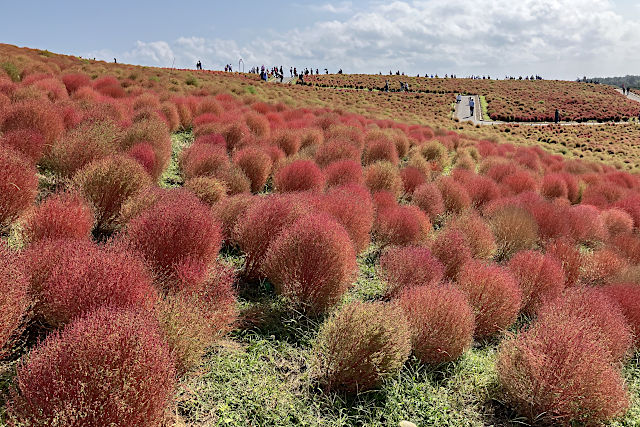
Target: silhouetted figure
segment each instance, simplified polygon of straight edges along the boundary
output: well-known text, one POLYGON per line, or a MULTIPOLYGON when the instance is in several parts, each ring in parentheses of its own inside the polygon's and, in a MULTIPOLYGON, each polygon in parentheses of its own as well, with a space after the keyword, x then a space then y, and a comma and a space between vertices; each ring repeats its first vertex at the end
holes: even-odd
POLYGON ((115 57, 114 59, 114 63, 117 63, 117 61, 115 57))
POLYGON ((385 92, 389 92, 389 82, 387 79, 385 83, 384 90, 385 92))
POLYGON ((470 117, 474 117, 475 102, 473 97, 470 97, 469 99, 470 117))
POLYGON ((560 118, 559 110, 557 108, 555 111, 554 121, 557 125, 558 122, 559 124, 560 118))

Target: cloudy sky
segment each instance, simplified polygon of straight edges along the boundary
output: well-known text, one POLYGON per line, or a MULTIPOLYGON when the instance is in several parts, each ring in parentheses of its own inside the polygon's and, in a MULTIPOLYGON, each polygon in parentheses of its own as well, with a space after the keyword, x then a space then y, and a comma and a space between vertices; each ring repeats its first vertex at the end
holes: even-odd
POLYGON ((220 69, 230 62, 237 70, 239 58, 243 59, 247 70, 255 65, 279 65, 336 70, 340 68, 349 73, 374 73, 400 70, 412 75, 455 73, 459 76, 487 74, 501 78, 507 75, 540 74, 547 78, 574 79, 579 76, 613 76, 640 73, 640 0, 525 0, 329 1, 185 1, 112 0, 91 4, 83 0, 71 0, 60 2, 33 0, 28 2, 3 2, 0 42, 107 60, 164 67, 193 68, 199 58, 207 69, 220 69))

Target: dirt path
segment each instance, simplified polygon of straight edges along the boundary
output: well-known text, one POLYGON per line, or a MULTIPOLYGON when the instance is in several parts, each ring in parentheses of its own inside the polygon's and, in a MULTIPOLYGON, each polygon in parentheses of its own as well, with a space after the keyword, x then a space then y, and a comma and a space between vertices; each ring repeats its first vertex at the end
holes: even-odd
POLYGON ((631 100, 640 103, 640 95, 638 95, 632 92, 629 93, 629 95, 624 95, 622 89, 618 88, 616 88, 616 91, 622 94, 631 100))
MULTIPOLYGON (((554 124, 553 122, 510 122, 486 120, 482 118, 482 114, 480 100, 478 95, 472 95, 470 96, 461 96, 461 101, 456 103, 455 112, 455 117, 461 122, 471 122, 475 125, 491 125, 514 124, 529 126, 544 126, 554 124), (469 101, 473 97, 475 105, 473 117, 470 113, 469 101)), ((631 122, 626 121, 616 122, 565 122, 562 121, 557 124, 564 126, 586 125, 591 126, 606 124, 610 123, 617 124, 627 124, 631 122)), ((640 96, 631 93, 628 98, 638 102, 640 102, 640 96)), ((619 89, 616 89, 621 93, 623 92, 619 89)))

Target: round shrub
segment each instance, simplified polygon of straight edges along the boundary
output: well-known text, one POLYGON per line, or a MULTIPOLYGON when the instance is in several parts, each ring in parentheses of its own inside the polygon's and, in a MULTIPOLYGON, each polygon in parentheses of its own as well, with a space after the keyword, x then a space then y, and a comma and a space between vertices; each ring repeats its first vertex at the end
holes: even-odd
POLYGON ((116 141, 120 136, 116 124, 111 120, 103 120, 83 124, 66 134, 49 148, 43 160, 44 164, 55 173, 63 177, 69 177, 86 165, 92 162, 103 158, 116 152, 116 141))
POLYGON ((409 205, 400 205, 378 210, 375 226, 375 234, 378 242, 385 246, 388 245, 396 245, 400 246, 424 243, 427 239, 432 227, 431 223, 427 215, 415 206, 409 205))
POLYGON ((468 261, 472 259, 472 255, 471 250, 463 234, 456 230, 442 230, 436 237, 431 246, 432 254, 445 266, 444 274, 446 279, 454 279, 457 275, 463 265, 468 261))
POLYGON ((308 313, 313 314, 324 313, 340 299, 355 277, 356 265, 355 251, 348 235, 342 226, 326 215, 316 214, 302 217, 290 226, 285 228, 272 243, 266 252, 262 270, 264 274, 274 285, 278 293, 287 297, 308 313))
POLYGON ((30 206, 35 201, 38 185, 38 181, 35 168, 20 154, 9 148, 0 147, 0 229, 7 226, 17 218, 17 216, 30 206))
POLYGON ((542 323, 561 322, 570 318, 581 318, 590 322, 596 338, 604 344, 605 349, 614 361, 621 361, 626 359, 630 354, 633 342, 632 329, 626 321, 624 314, 616 302, 608 297, 601 289, 585 287, 568 289, 562 296, 541 306, 538 312, 538 322, 542 323))
POLYGON ((636 350, 640 344, 640 285, 633 283, 622 283, 605 286, 602 290, 604 294, 617 303, 633 333, 636 350))
POLYGON ((184 183, 184 187, 195 194, 199 200, 209 206, 212 206, 220 201, 226 200, 227 192, 227 187, 219 179, 203 176, 190 179, 184 183))
POLYGON ((410 195, 414 193, 415 189, 427 182, 427 178, 425 174, 419 169, 412 166, 408 166, 400 170, 401 178, 403 182, 404 193, 410 195))
POLYGON ((312 160, 297 160, 283 167, 275 174, 274 179, 275 188, 282 193, 286 192, 307 191, 322 191, 325 182, 325 178, 323 173, 317 165, 312 160))
POLYGON ((635 265, 640 264, 640 236, 635 233, 628 232, 624 233, 619 233, 610 240, 610 245, 614 248, 631 264, 635 265))
POLYGON ((179 162, 179 166, 186 180, 187 179, 199 176, 215 176, 229 164, 229 158, 224 147, 219 145, 207 144, 194 144, 182 151, 179 162))
POLYGON ((85 201, 76 194, 70 193, 60 193, 49 197, 37 207, 27 214, 22 227, 22 237, 25 243, 29 243, 47 239, 71 238, 78 239, 89 239, 94 221, 93 213, 85 201))
POLYGON ((507 403, 530 422, 560 425, 580 424, 597 425, 609 419, 623 414, 630 404, 623 378, 612 364, 603 345, 593 334, 590 322, 576 317, 558 321, 551 321, 536 324, 533 328, 515 338, 504 341, 499 349, 497 365, 498 379, 503 389, 507 403))
POLYGON ((24 323, 25 316, 30 305, 30 300, 28 292, 29 288, 29 282, 26 273, 23 269, 24 265, 18 255, 10 250, 3 242, 0 242, 0 358, 4 358, 10 351, 10 346, 12 339, 16 337, 21 330, 24 323))
POLYGON ((301 144, 301 139, 299 134, 296 130, 284 129, 277 132, 272 138, 272 143, 285 152, 287 156, 291 156, 297 153, 300 148, 301 144))
POLYGON ((257 200, 249 206, 245 214, 239 217, 234 229, 232 238, 246 255, 245 260, 244 275, 248 278, 258 278, 265 254, 271 243, 283 229, 290 225, 310 210, 300 201, 285 195, 270 195, 257 200))
POLYGON ((227 167, 222 169, 217 173, 216 177, 226 185, 227 189, 228 195, 234 195, 246 193, 251 193, 251 181, 238 166, 234 164, 231 164, 227 167))
POLYGON ((495 253, 497 248, 493 232, 489 226, 480 216, 475 213, 469 213, 453 218, 447 223, 446 228, 460 231, 464 236, 474 258, 485 259, 492 258, 495 253))
POLYGON ((560 238, 549 243, 546 247, 546 254, 553 256, 561 263, 564 273, 566 286, 572 286, 576 285, 580 277, 582 264, 583 264, 583 257, 580 251, 574 242, 567 238, 560 238))
POLYGON ((451 213, 458 214, 470 208, 472 203, 472 201, 466 189, 452 178, 448 177, 442 177, 436 184, 441 193, 444 206, 446 212, 451 213))
POLYGON ((85 74, 81 73, 72 73, 63 75, 61 79, 65 86, 69 94, 71 94, 77 90, 82 87, 91 85, 91 80, 89 76, 85 74))
POLYGON ((444 214, 445 210, 444 202, 442 198, 442 195, 436 185, 432 183, 425 183, 416 188, 412 196, 412 203, 419 207, 424 212, 428 215, 431 221, 435 221, 439 215, 444 214))
POLYGON ((612 280, 628 266, 628 263, 619 252, 606 248, 602 248, 584 256, 580 273, 580 280, 583 284, 590 285, 604 285, 612 282, 612 280))
POLYGON ((602 212, 602 218, 609 235, 613 236, 617 234, 631 232, 633 228, 633 218, 626 212, 617 208, 612 208, 602 212))
POLYGON ((494 264, 487 264, 473 260, 466 263, 461 269, 458 275, 456 284, 458 288, 465 292, 474 311, 476 322, 476 328, 475 333, 478 338, 484 338, 489 337, 511 326, 515 321, 521 308, 522 298, 522 292, 513 276, 506 269, 494 264))
POLYGON ((38 162, 42 158, 45 147, 45 140, 42 134, 35 130, 31 129, 18 129, 4 134, 0 137, 0 146, 11 148, 21 153, 34 164, 38 162))
POLYGON ((321 328, 316 346, 319 357, 321 380, 327 390, 339 390, 352 394, 365 391, 379 386, 384 378, 400 370, 411 350, 411 343, 408 322, 401 308, 395 305, 378 302, 365 303, 356 301, 347 305, 328 319, 321 328))
POLYGON ((521 207, 512 205, 507 205, 497 209, 489 214, 489 222, 493 230, 496 241, 497 247, 496 257, 501 260, 507 259, 517 252, 534 248, 538 237, 538 227, 534 217, 525 209, 521 207))
POLYGON ((239 217, 247 211, 249 207, 256 199, 250 194, 239 194, 231 196, 220 201, 213 206, 213 214, 221 222, 223 238, 228 242, 232 241, 232 234, 239 217))
POLYGON ((509 270, 517 280, 522 292, 522 311, 528 314, 535 314, 537 310, 544 302, 552 300, 560 296, 565 286, 565 278, 561 263, 554 256, 534 251, 523 251, 518 253, 510 259, 508 266, 509 270))
POLYGON ((102 306, 125 307, 151 309, 156 302, 156 294, 152 286, 152 282, 143 262, 131 252, 118 248, 104 250, 92 244, 79 245, 77 240, 66 239, 62 240, 44 240, 29 247, 27 255, 32 272, 31 284, 36 302, 35 313, 51 326, 64 325, 79 316, 102 306), (49 255, 54 251, 58 253, 53 258, 49 255))
POLYGON ((152 174, 156 166, 156 160, 154 151, 152 146, 148 143, 144 142, 140 142, 131 147, 126 154, 135 160, 142 165, 147 173, 152 174))
POLYGON ((457 289, 450 286, 419 286, 404 291, 399 298, 399 303, 405 312, 409 322, 413 352, 422 363, 437 364, 452 361, 461 356, 472 345, 474 326, 474 314, 464 293, 457 289))
POLYGON ((579 242, 586 244, 593 244, 604 241, 608 236, 604 221, 599 211, 595 206, 587 205, 577 205, 571 207, 568 212, 568 221, 570 229, 570 236, 579 242))
POLYGON ((394 297, 407 290, 423 286, 436 286, 442 281, 444 273, 444 268, 440 262, 434 257, 429 249, 425 247, 411 246, 406 247, 393 247, 385 251, 380 258, 379 265, 379 271, 380 277, 387 283, 387 296, 394 297))
POLYGON ((348 233, 354 245, 354 249, 359 253, 368 247, 370 243, 370 234, 373 224, 373 216, 374 212, 372 199, 370 193, 363 187, 356 185, 347 185, 330 189, 320 200, 320 209, 332 216, 337 221, 343 226, 348 233))
POLYGON ((333 187, 352 184, 360 185, 364 184, 363 171, 360 163, 352 160, 343 160, 341 161, 337 161, 331 164, 324 169, 324 172, 326 176, 326 183, 327 187, 333 187))
POLYGON ((543 177, 541 192, 540 190, 541 195, 548 199, 559 198, 568 198, 568 187, 566 182, 560 174, 548 174, 543 177))
POLYGON ((251 181, 251 191, 255 193, 260 192, 263 188, 271 171, 272 165, 272 161, 268 154, 256 147, 247 147, 235 153, 233 157, 233 162, 240 167, 245 174, 251 181))
POLYGON ((89 164, 75 174, 73 179, 74 183, 80 194, 92 205, 94 214, 96 218, 96 228, 102 232, 108 232, 117 229, 120 218, 120 210, 124 202, 143 188, 151 184, 151 179, 142 166, 134 160, 125 155, 117 155, 98 160, 89 164))
POLYGON ((331 140, 325 142, 319 146, 315 153, 314 158, 318 165, 324 168, 336 162, 345 161, 354 161, 360 163, 361 153, 360 149, 345 141, 339 140, 331 140))
POLYGON ((197 200, 178 194, 174 197, 161 199, 157 203, 134 218, 128 223, 126 240, 145 257, 156 274, 163 278, 171 276, 175 271, 176 266, 185 259, 192 259, 203 262, 206 266, 215 260, 221 247, 222 237, 221 227, 219 223, 214 217, 210 208, 197 200))
POLYGON ((384 138, 386 139, 380 139, 369 143, 365 148, 363 155, 363 164, 368 165, 380 161, 388 162, 394 165, 398 165, 399 161, 399 158, 396 146, 391 140, 384 138))
POLYGON ((176 360, 177 369, 179 374, 185 373, 197 364, 210 346, 231 330, 237 319, 236 298, 233 288, 234 276, 233 270, 218 263, 214 263, 209 269, 205 268, 202 275, 198 274, 195 282, 183 269, 177 277, 176 286, 158 305, 158 317, 165 337, 176 360))
POLYGON ((392 163, 386 162, 377 162, 366 167, 364 171, 364 179, 366 185, 373 194, 380 191, 390 191, 394 196, 399 197, 403 191, 403 183, 397 168, 392 163))
POLYGON ((19 363, 17 370, 17 389, 12 394, 8 409, 10 420, 19 425, 121 425, 158 426, 162 424, 166 409, 174 394, 176 372, 170 351, 160 332, 156 321, 145 314, 126 310, 104 308, 80 318, 60 332, 54 332, 19 363))
POLYGON ((50 146, 63 134, 64 130, 63 122, 57 113, 57 109, 53 108, 51 103, 47 101, 35 100, 15 103, 8 107, 0 118, 0 132, 5 134, 15 130, 24 129, 37 131, 44 137, 46 144, 50 146))

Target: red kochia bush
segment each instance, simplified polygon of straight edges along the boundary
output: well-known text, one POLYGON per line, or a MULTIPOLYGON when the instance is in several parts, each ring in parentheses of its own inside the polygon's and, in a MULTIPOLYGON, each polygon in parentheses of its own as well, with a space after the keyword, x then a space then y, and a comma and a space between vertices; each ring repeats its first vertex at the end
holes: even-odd
POLYGON ((623 283, 605 286, 602 290, 604 294, 617 303, 633 333, 636 350, 640 344, 640 285, 633 283, 623 283))
POLYGON ((182 173, 186 179, 206 175, 215 176, 228 165, 229 159, 225 148, 219 145, 207 144, 203 143, 198 145, 194 143, 188 148, 183 151, 180 157, 179 163, 182 173))
POLYGON ((629 356, 633 341, 632 329, 626 321, 624 314, 616 302, 608 297, 601 289, 588 287, 568 289, 562 296, 541 306, 538 312, 538 322, 543 323, 560 322, 569 318, 582 318, 591 322, 595 337, 601 341, 614 361, 620 361, 629 356))
POLYGON ((209 207, 202 203, 189 197, 180 196, 161 200, 151 207, 130 221, 127 227, 127 239, 133 248, 141 252, 153 268, 155 273, 162 277, 169 276, 173 274, 177 265, 187 258, 200 261, 207 265, 215 260, 220 249, 222 240, 221 226, 214 217, 209 207))
POLYGON ((314 158, 318 165, 324 168, 336 162, 351 160, 360 163, 361 152, 360 149, 346 141, 338 140, 332 140, 325 142, 319 146, 315 153, 314 158))
POLYGON ((482 338, 490 336, 509 327, 514 323, 521 308, 522 293, 515 279, 506 269, 494 264, 486 264, 473 260, 466 263, 462 268, 457 278, 457 287, 464 291, 467 295, 476 317, 476 328, 475 333, 477 337, 482 338))
POLYGON ((565 286, 572 286, 576 285, 580 277, 580 271, 583 261, 583 257, 575 242, 574 242, 567 238, 560 238, 549 243, 546 247, 546 253, 554 257, 560 261, 565 275, 565 286))
POLYGON ((145 171, 151 175, 156 168, 156 157, 153 148, 150 143, 144 142, 140 142, 131 147, 128 151, 127 154, 139 163, 144 167, 145 171))
POLYGON ((401 308, 394 304, 387 304, 380 302, 363 303, 355 300, 330 317, 321 328, 316 346, 320 367, 321 381, 327 390, 341 390, 351 394, 368 390, 379 386, 384 378, 399 371, 409 355, 411 348, 410 332, 407 320, 401 308))
POLYGON ((392 207, 380 209, 377 214, 375 226, 375 232, 378 242, 384 245, 396 245, 400 246, 424 243, 432 228, 432 226, 427 215, 415 206, 409 205, 400 205, 392 207))
POLYGON ((320 209, 326 212, 339 222, 349 234, 357 254, 367 248, 370 242, 370 234, 373 224, 373 216, 374 212, 372 199, 370 194, 365 187, 355 185, 347 185, 331 189, 324 195, 320 198, 320 209))
POLYGON ((29 297, 28 292, 29 286, 29 282, 24 270, 22 260, 2 242, 0 242, 0 359, 4 357, 10 350, 8 345, 21 329, 25 315, 29 305, 29 297))
POLYGON ((471 207, 472 201, 466 189, 452 178, 448 177, 442 177, 437 183, 438 188, 441 192, 442 198, 446 212, 455 213, 459 213, 471 207))
POLYGON ((22 234, 24 241, 28 243, 46 239, 69 238, 86 239, 90 237, 94 219, 92 211, 85 201, 75 194, 69 193, 60 193, 48 198, 26 216, 23 226, 22 234))
POLYGON ((274 181, 276 189, 280 192, 311 191, 320 191, 324 188, 325 179, 324 174, 314 162, 309 160, 297 160, 280 169, 274 176, 274 181))
POLYGON ((274 285, 278 293, 282 294, 311 314, 324 313, 337 302, 348 288, 355 275, 356 267, 356 258, 352 243, 343 227, 325 214, 315 214, 302 217, 290 226, 285 228, 269 247, 263 265, 263 273, 274 285))
POLYGON ((522 310, 526 313, 531 314, 535 314, 537 308, 545 302, 556 298, 560 296, 565 286, 565 277, 560 261, 551 255, 547 254, 546 255, 536 251, 521 251, 511 258, 508 264, 509 269, 519 283, 522 294, 522 310))
POLYGON ((363 156, 363 163, 366 165, 374 163, 378 161, 384 161, 389 162, 395 165, 399 164, 399 158, 396 146, 390 139, 381 139, 369 143, 365 148, 363 156))
POLYGON ((30 247, 27 254, 32 274, 32 286, 36 301, 36 314, 53 326, 60 326, 87 312, 102 306, 127 307, 151 309, 156 302, 156 295, 152 285, 150 276, 141 260, 131 252, 118 248, 104 250, 94 245, 86 244, 79 245, 77 239, 45 240, 30 247), (50 256, 53 251, 57 251, 55 257, 50 256))
POLYGON ((591 285, 604 285, 612 282, 618 274, 622 272, 628 265, 627 261, 616 251, 606 248, 592 252, 584 256, 581 270, 580 279, 584 284, 591 285))
POLYGON ((419 169, 412 166, 408 166, 400 170, 400 173, 403 184, 405 194, 412 195, 416 188, 417 188, 427 182, 427 178, 425 174, 419 169))
POLYGON ((436 185, 431 183, 425 183, 416 188, 412 197, 412 202, 428 215, 431 221, 435 221, 437 217, 445 212, 444 204, 441 193, 436 185))
POLYGON ((393 247, 384 252, 379 261, 380 271, 379 273, 381 277, 387 284, 387 295, 391 297, 397 296, 404 291, 422 286, 437 286, 443 279, 444 268, 440 262, 432 255, 430 250, 425 247, 410 246, 408 247, 393 247))
POLYGON ((251 181, 251 191, 256 193, 262 190, 271 171, 272 165, 272 161, 268 154, 256 147, 248 147, 236 152, 233 157, 233 162, 240 167, 245 174, 251 181))
POLYGON ((331 187, 352 184, 360 185, 364 183, 363 172, 362 167, 360 163, 352 160, 344 160, 335 162, 326 167, 324 170, 326 177, 326 183, 327 187, 331 187))
POLYGON ((88 75, 80 73, 73 73, 71 74, 67 74, 62 76, 62 80, 69 94, 71 94, 81 87, 86 86, 91 86, 91 80, 88 75))
POLYGON ((17 385, 8 404, 8 411, 11 421, 19 425, 76 425, 95 426, 118 425, 157 426, 163 422, 165 411, 174 393, 176 372, 170 351, 160 332, 156 321, 142 313, 117 309, 103 308, 77 320, 60 332, 54 332, 19 363, 17 371, 17 385))
POLYGON ((96 228, 101 231, 111 231, 117 228, 120 217, 120 209, 124 202, 143 188, 151 184, 151 178, 140 164, 128 156, 116 155, 92 162, 76 173, 73 179, 76 187, 84 198, 92 205, 96 219, 96 228))
POLYGON ((38 162, 42 157, 45 147, 45 140, 41 133, 32 129, 20 129, 4 133, 0 138, 0 146, 8 147, 20 152, 34 164, 38 162))
POLYGON ((472 345, 474 326, 474 315, 466 297, 463 292, 451 286, 419 286, 407 290, 400 295, 399 303, 406 313, 409 322, 412 339, 412 346, 414 354, 424 363, 436 364, 451 361, 456 359, 472 345))
POLYGON ((457 230, 442 230, 436 237, 431 247, 432 253, 445 267, 444 274, 447 279, 454 279, 464 264, 468 261, 472 259, 472 252, 463 234, 457 230))
POLYGON ((606 349, 593 333, 590 322, 583 318, 573 317, 559 321, 555 319, 544 322, 537 322, 533 328, 515 338, 508 339, 500 346, 497 364, 498 379, 505 393, 507 403, 532 423, 541 423, 557 425, 569 425, 573 423, 597 425, 609 419, 623 414, 629 406, 629 400, 623 379, 608 357, 606 349))
POLYGON ((223 236, 224 240, 231 242, 233 230, 238 219, 249 207, 256 199, 250 194, 239 194, 237 195, 231 196, 220 201, 213 206, 213 214, 221 222, 223 236))
POLYGON ((380 191, 390 191, 394 196, 399 197, 403 191, 403 183, 397 168, 392 164, 388 162, 377 162, 365 168, 364 173, 365 184, 373 194, 380 191))
POLYGON ((478 215, 474 212, 465 214, 453 218, 447 223, 446 228, 460 231, 463 235, 471 251, 474 258, 488 259, 492 257, 496 251, 497 247, 493 233, 488 224, 478 215))
POLYGON ((61 136, 64 131, 63 123, 52 104, 47 101, 39 101, 34 100, 13 104, 8 108, 0 119, 0 132, 4 134, 15 130, 24 129, 37 131, 44 137, 46 144, 51 145, 61 136))
POLYGON ((303 215, 309 212, 302 202, 286 195, 269 195, 255 201, 237 221, 232 237, 246 255, 244 275, 249 278, 256 278, 259 274, 266 251, 271 243, 283 229, 290 225, 303 215))
POLYGON ((622 233, 627 233, 632 231, 633 227, 633 218, 626 212, 621 209, 616 208, 612 208, 602 212, 602 217, 606 228, 611 236, 622 233))
POLYGON ((17 216, 34 202, 37 192, 38 181, 36 175, 36 170, 22 155, 9 148, 0 147, 0 228, 9 225, 17 216))
POLYGON ((568 212, 568 220, 571 236, 579 242, 589 244, 602 241, 607 238, 607 231, 602 217, 599 211, 595 206, 589 205, 577 205, 570 208, 568 212))

